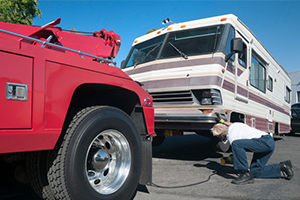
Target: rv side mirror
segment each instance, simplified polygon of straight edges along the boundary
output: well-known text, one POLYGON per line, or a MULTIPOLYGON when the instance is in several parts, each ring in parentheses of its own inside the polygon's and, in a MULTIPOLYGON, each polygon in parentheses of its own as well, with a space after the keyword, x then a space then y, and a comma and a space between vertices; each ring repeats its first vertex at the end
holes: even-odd
POLYGON ((231 41, 231 54, 230 52, 227 56, 226 54, 225 61, 227 62, 231 56, 235 53, 239 53, 243 51, 243 42, 241 38, 233 38, 231 41))
POLYGON ((121 63, 121 69, 124 69, 125 68, 124 63, 125 65, 125 61, 124 59, 121 63))
POLYGON ((243 42, 241 38, 233 38, 231 41, 231 52, 239 53, 243 51, 243 42))

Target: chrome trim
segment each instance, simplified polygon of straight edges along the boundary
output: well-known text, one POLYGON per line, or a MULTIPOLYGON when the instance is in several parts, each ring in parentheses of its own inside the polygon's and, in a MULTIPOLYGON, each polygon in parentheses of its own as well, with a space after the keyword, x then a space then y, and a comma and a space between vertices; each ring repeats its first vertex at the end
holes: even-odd
POLYGON ((163 122, 167 123, 169 122, 186 123, 216 123, 215 120, 215 114, 155 114, 155 122, 163 122))
POLYGON ((114 193, 120 189, 123 185, 129 176, 132 161, 131 150, 129 143, 126 138, 122 133, 117 130, 113 129, 109 129, 101 132, 96 136, 90 145, 88 151, 86 155, 85 167, 86 177, 91 187, 97 192, 103 195, 110 195, 114 193))
POLYGON ((7 82, 6 85, 6 99, 9 100, 27 101, 28 87, 26 84, 22 84, 12 83, 7 82))
POLYGON ((148 107, 151 105, 151 99, 148 97, 147 96, 144 100, 145 105, 148 107), (147 104, 147 102, 148 102, 148 103, 147 104))

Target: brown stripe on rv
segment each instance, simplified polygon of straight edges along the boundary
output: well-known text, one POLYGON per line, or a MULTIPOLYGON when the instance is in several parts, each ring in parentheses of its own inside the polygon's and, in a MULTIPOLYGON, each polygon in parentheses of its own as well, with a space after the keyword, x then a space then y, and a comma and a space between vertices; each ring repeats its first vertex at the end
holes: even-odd
MULTIPOLYGON (((221 86, 222 79, 218 76, 203 76, 203 77, 181 78, 174 79, 160 80, 147 81, 143 82, 143 88, 147 90, 150 89, 155 88, 155 89, 176 87, 180 86, 180 87, 208 85, 212 85, 221 86)), ((249 99, 258 103, 264 105, 268 107, 284 114, 289 115, 289 111, 279 106, 278 106, 271 102, 250 92, 249 93, 249 99)), ((225 79, 222 87, 227 90, 233 93, 234 93, 234 84, 226 80, 225 79)), ((242 87, 238 86, 237 91, 238 94, 248 98, 248 91, 242 87)))
MULTIPOLYGON (((267 119, 263 118, 255 117, 257 116, 246 115, 246 119, 245 123, 248 125, 252 127, 252 121, 251 120, 255 119, 254 123, 255 125, 253 127, 254 127, 260 130, 267 132, 269 132, 269 130, 274 130, 275 125, 275 121, 271 122, 270 123, 267 119)), ((290 131, 290 124, 278 123, 278 132, 281 133, 286 133, 290 131)))
POLYGON ((225 63, 224 58, 220 57, 213 57, 211 58, 191 59, 180 61, 177 60, 177 61, 165 63, 161 63, 148 65, 144 67, 140 67, 140 69, 138 65, 136 68, 129 69, 125 71, 126 74, 131 75, 139 73, 142 73, 150 71, 158 70, 175 68, 182 67, 188 67, 198 65, 217 64, 221 65, 221 66, 225 67, 225 63))
MULTIPOLYGON (((228 71, 233 74, 235 74, 235 66, 231 65, 233 66, 227 65, 227 71, 228 71)), ((238 69, 238 76, 239 76, 246 70, 243 70, 239 68, 238 69)))
POLYGON ((147 90, 147 89, 151 89, 153 88, 157 89, 169 87, 180 87, 195 86, 208 85, 212 85, 221 86, 222 79, 218 76, 205 76, 201 77, 197 77, 185 78, 180 78, 163 80, 159 80, 147 81, 143 82, 143 88, 147 90))
MULTIPOLYGON (((278 111, 287 115, 290 113, 283 108, 279 106, 278 106, 271 102, 250 92, 249 93, 249 99, 258 103, 266 106, 273 109, 278 111)), ((229 82, 230 81, 224 80, 223 87, 225 89, 231 92, 234 92, 234 84, 229 82)), ((237 93, 242 96, 247 97, 247 90, 239 86, 238 85, 237 93)))

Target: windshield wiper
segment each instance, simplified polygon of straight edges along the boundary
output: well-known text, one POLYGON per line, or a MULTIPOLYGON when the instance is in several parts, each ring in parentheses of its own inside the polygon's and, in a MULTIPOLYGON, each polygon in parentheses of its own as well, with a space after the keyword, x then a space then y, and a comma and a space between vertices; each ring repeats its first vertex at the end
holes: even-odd
POLYGON ((175 49, 173 50, 176 50, 184 59, 188 59, 187 55, 185 54, 177 48, 170 42, 167 43, 171 44, 169 45, 175 49))
POLYGON ((142 62, 153 52, 161 45, 159 44, 157 45, 151 50, 143 57, 134 64, 134 68, 141 62, 142 62))

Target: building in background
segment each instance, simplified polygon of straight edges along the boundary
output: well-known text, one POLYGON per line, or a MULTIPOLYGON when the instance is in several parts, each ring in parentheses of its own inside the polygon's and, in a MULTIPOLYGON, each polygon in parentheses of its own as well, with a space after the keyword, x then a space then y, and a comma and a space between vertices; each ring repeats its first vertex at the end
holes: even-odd
POLYGON ((289 75, 291 79, 292 99, 291 103, 293 104, 296 103, 300 102, 300 70, 292 72, 290 72, 289 75))

